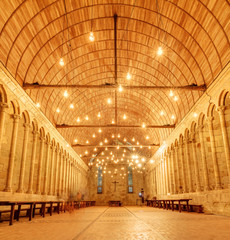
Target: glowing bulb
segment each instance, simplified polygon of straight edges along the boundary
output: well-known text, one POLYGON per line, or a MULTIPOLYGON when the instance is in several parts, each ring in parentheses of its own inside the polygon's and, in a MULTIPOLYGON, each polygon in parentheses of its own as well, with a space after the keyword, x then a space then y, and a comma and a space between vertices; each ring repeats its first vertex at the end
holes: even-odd
POLYGON ((40 107, 40 103, 38 103, 35 105, 39 108, 40 107))
POLYGON ((137 140, 137 145, 139 145, 139 142, 137 140))
POLYGON ((73 109, 74 107, 74 105, 72 104, 70 104, 70 108, 73 109))
POLYGON ((96 137, 94 133, 93 136, 94 139, 96 137))
POLYGON ((118 138, 120 138, 120 134, 118 134, 118 138))
POLYGON ((76 139, 73 141, 76 143, 79 141, 76 139))
POLYGON ((150 162, 151 164, 154 163, 154 160, 151 159, 150 162))
POLYGON ((60 66, 64 66, 64 61, 62 57, 59 62, 60 66))
MULTIPOLYGON (((107 151, 108 149, 106 146, 105 150, 107 151)), ((108 158, 107 157, 107 159, 108 159, 108 158)))
POLYGON ((109 104, 113 103, 112 102, 112 101, 109 97, 107 100, 108 105, 109 104))
POLYGON ((146 126, 144 122, 142 125, 142 128, 145 128, 146 126))
POLYGON ((128 117, 124 114, 123 117, 124 120, 128 117))
POLYGON ((106 139, 103 141, 106 143, 109 141, 106 139))
POLYGON ((80 122, 80 118, 78 116, 77 121, 78 122, 80 122))
POLYGON ((71 145, 67 144, 66 147, 69 147, 71 145))
POLYGON ((147 141, 149 138, 149 136, 146 136, 147 141))
POLYGON ((116 123, 114 122, 116 121, 112 120, 112 124, 116 123))
POLYGON ((102 144, 104 143, 100 142, 100 146, 104 145, 102 144))
POLYGON ((178 101, 178 97, 176 95, 174 98, 174 101, 178 101))
POLYGON ((140 148, 142 149, 143 147, 141 144, 140 148))
POLYGON ((175 119, 175 116, 173 115, 172 114, 171 119, 175 119))
POLYGON ((89 144, 89 141, 87 139, 86 144, 89 144))
POLYGON ((85 118, 88 122, 89 119, 87 115, 85 118))
POLYGON ((97 131, 100 133, 103 131, 100 129, 97 131))
POLYGON ((94 33, 92 32, 90 32, 89 39, 92 43, 95 39, 94 33))
POLYGON ((124 138, 124 142, 128 141, 126 140, 128 139, 124 138))
POLYGON ((174 94, 172 90, 171 89, 169 95, 171 98, 174 94))
POLYGON ((132 139, 133 143, 135 140, 134 136, 132 139))
POLYGON ((145 160, 145 158, 140 159, 142 160, 143 163, 145 160))
POLYGON ((148 149, 151 149, 151 146, 149 146, 148 149))
POLYGON ((131 74, 128 72, 126 76, 126 79, 129 80, 131 79, 131 74))
POLYGON ((198 115, 196 112, 192 115, 195 117, 199 116, 198 115))
POLYGON ((160 57, 163 53, 162 47, 159 47, 157 53, 160 57))
POLYGON ((99 119, 101 116, 100 111, 97 116, 98 116, 99 119))
POLYGON ((164 115, 164 111, 161 111, 160 114, 162 117, 164 115))
POLYGON ((58 113, 60 113, 60 109, 58 107, 56 111, 58 113))
POLYGON ((119 149, 119 146, 117 146, 117 149, 119 149))
POLYGON ((68 97, 68 93, 66 89, 64 92, 64 97, 68 98, 66 97, 68 97))
POLYGON ((88 151, 85 151, 86 156, 88 153, 88 151))
POLYGON ((120 84, 118 89, 120 93, 121 91, 122 93, 123 89, 121 85, 120 84))
POLYGON ((115 137, 113 133, 112 136, 113 139, 115 137))

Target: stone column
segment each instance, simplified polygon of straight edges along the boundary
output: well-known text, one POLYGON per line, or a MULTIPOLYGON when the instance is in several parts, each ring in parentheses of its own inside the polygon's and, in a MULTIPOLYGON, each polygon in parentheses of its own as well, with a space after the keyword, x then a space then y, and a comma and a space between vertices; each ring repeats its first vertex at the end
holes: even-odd
POLYGON ((27 193, 33 193, 32 189, 33 187, 34 170, 34 165, 36 156, 37 142, 38 133, 40 132, 36 131, 33 131, 33 144, 32 151, 31 164, 30 169, 29 182, 28 189, 27 193))
POLYGON ((50 169, 49 184, 49 190, 48 195, 52 195, 53 193, 53 181, 54 165, 54 159, 55 151, 55 147, 53 144, 51 147, 51 156, 50 165, 50 169))
POLYGON ((47 195, 47 191, 48 177, 49 164, 50 154, 50 144, 51 146, 50 142, 47 141, 46 143, 47 145, 47 153, 46 160, 45 171, 44 180, 44 184, 43 195, 47 195))
POLYGON ((190 159, 189 150, 189 139, 185 139, 185 152, 186 160, 188 175, 188 184, 189 192, 193 192, 192 182, 191 167, 190 159))
POLYGON ((172 193, 171 184, 171 175, 170 164, 170 160, 169 153, 167 153, 166 156, 166 166, 167 170, 168 182, 168 192, 169 194, 172 193))
POLYGON ((65 186, 66 170, 66 166, 67 158, 65 155, 64 157, 63 161, 64 159, 63 164, 63 170, 62 185, 62 194, 64 195, 66 193, 65 186))
POLYGON ((5 103, 1 102, 0 105, 0 152, 1 154, 1 149, 3 134, 4 130, 5 122, 6 108, 8 108, 8 105, 5 103))
POLYGON ((41 137, 40 138, 41 142, 40 151, 40 156, 38 164, 38 170, 37 183, 37 187, 36 194, 41 194, 41 178, 42 168, 43 160, 44 150, 43 152, 44 148, 45 138, 41 137))
POLYGON ((219 168, 218 165, 216 153, 215 141, 213 127, 213 122, 214 118, 213 117, 209 117, 208 119, 207 117, 208 123, 210 138, 211 147, 212 155, 214 169, 215 181, 215 189, 221 189, 220 178, 219 168))
POLYGON ((60 162, 59 164, 60 160, 60 154, 61 154, 59 149, 57 147, 56 149, 56 162, 55 160, 56 164, 56 170, 54 176, 55 181, 54 186, 54 195, 57 195, 58 191, 59 179, 59 168, 60 162))
POLYGON ((24 139, 22 149, 21 167, 20 169, 19 186, 17 192, 21 193, 24 192, 24 184, 25 168, 27 154, 27 150, 28 140, 29 134, 30 124, 26 123, 24 125, 24 139))
POLYGON ((158 166, 155 167, 156 172, 156 176, 157 182, 156 181, 157 187, 157 194, 160 194, 159 185, 159 177, 158 170, 158 166))
POLYGON ((220 120, 221 129, 222 133, 224 147, 226 162, 228 174, 228 186, 230 189, 230 149, 228 135, 226 125, 225 117, 224 113, 225 109, 225 106, 219 106, 218 109, 220 120))
POLYGON ((194 165, 195 173, 196 187, 196 191, 199 192, 201 191, 200 181, 199 174, 198 162, 197 157, 196 148, 195 137, 195 133, 193 133, 192 136, 192 147, 193 155, 194 165))
POLYGON ((178 193, 182 193, 182 188, 180 187, 182 187, 180 175, 179 161, 178 156, 178 148, 179 147, 175 146, 175 165, 177 169, 177 191, 178 193))
POLYGON ((63 172, 63 165, 64 157, 63 153, 60 152, 60 156, 59 167, 60 165, 59 169, 60 167, 59 172, 59 176, 58 191, 58 195, 59 197, 62 193, 62 186, 63 172))
POLYGON ((183 193, 186 193, 187 191, 187 185, 186 176, 185 167, 184 160, 183 147, 183 143, 181 143, 179 144, 179 148, 180 152, 179 150, 180 155, 182 170, 182 181, 183 189, 183 193))
POLYGON ((169 193, 168 181, 167 166, 167 162, 166 155, 164 155, 164 171, 165 179, 164 177, 165 183, 165 190, 166 190, 165 192, 166 196, 168 192, 169 193))
POLYGON ((66 185, 65 185, 67 197, 69 194, 69 170, 70 160, 68 157, 66 164, 66 180, 65 181, 66 185))
POLYGON ((171 162, 172 176, 172 193, 175 194, 176 192, 176 184, 175 169, 175 163, 174 154, 174 150, 171 150, 171 155, 170 153, 171 157, 171 162))
POLYGON ((8 171, 6 183, 6 186, 5 191, 7 192, 11 192, 12 190, 12 181, 14 166, 15 157, 16 147, 18 132, 18 128, 20 116, 16 114, 12 115, 14 120, 13 121, 12 139, 11 144, 9 160, 8 171))
POLYGON ((209 191, 210 190, 209 183, 208 173, 207 164, 205 153, 204 139, 203 134, 203 130, 201 130, 205 127, 203 125, 199 125, 198 128, 199 132, 199 136, 201 147, 201 157, 203 168, 204 185, 204 189, 205 191, 209 191))

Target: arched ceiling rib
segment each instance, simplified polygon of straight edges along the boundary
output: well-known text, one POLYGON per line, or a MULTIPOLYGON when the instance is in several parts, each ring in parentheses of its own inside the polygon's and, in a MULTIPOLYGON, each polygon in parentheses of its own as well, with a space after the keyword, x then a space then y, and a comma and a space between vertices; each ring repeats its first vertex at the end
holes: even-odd
MULTIPOLYGON (((200 85, 204 84, 209 85, 221 71, 230 59, 229 37, 230 31, 230 11, 229 3, 224 0, 213 1, 167 0, 158 0, 159 10, 154 0, 136 1, 122 0, 118 2, 105 0, 91 1, 76 1, 66 0, 67 17, 65 13, 64 0, 31 1, 13 0, 14 1, 2 0, 0 6, 4 10, 0 17, 0 60, 22 86, 23 83, 58 84, 75 84, 96 85, 108 83, 114 83, 114 21, 113 16, 115 12, 118 16, 117 27, 117 43, 118 83, 125 85, 150 86, 181 86, 195 84, 200 85), (87 39, 92 24, 96 40, 92 43, 87 39), (161 45, 164 51, 163 56, 156 56, 156 50, 161 45), (58 66, 61 55, 67 64, 63 67, 58 66), (128 70, 132 75, 132 79, 128 83, 125 77, 128 70), (65 21, 68 17, 68 27, 65 21)), ((53 124, 76 124, 76 116, 83 118, 87 115, 91 115, 92 121, 97 122, 97 112, 102 112, 106 117, 103 122, 114 118, 114 90, 96 89, 68 89, 70 95, 67 99, 63 97, 64 89, 47 89, 43 90, 26 90, 33 100, 40 103, 41 109, 53 124), (107 97, 112 99, 112 105, 105 104, 107 97), (74 104, 75 108, 69 111, 70 104, 74 104), (56 111, 58 107, 61 111, 58 115, 56 111)), ((169 95, 169 91, 149 90, 126 90, 118 95, 118 118, 123 123, 122 114, 128 114, 127 124, 137 123, 141 119, 145 123, 162 125, 172 123, 171 115, 175 114, 177 123, 181 120, 199 98, 203 92, 174 90, 174 94, 180 98, 176 103, 169 95), (162 109, 165 114, 160 116, 162 109)), ((126 129, 125 133, 131 136, 133 132, 144 142, 143 131, 148 132, 151 139, 160 143, 169 135, 172 129, 126 129)), ((58 129, 71 145, 76 137, 85 141, 88 137, 92 135, 93 129, 58 129)), ((155 149, 139 151, 144 155, 153 154, 155 149)), ((106 137, 112 134, 113 130, 109 129, 100 136, 106 137)), ((96 137, 95 142, 102 140, 96 137)))

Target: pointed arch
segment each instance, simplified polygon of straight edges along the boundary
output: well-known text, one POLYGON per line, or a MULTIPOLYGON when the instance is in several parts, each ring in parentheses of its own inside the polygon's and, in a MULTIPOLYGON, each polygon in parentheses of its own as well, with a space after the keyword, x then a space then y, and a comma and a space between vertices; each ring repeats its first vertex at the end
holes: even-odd
POLYGON ((5 89, 1 83, 0 85, 0 103, 6 103, 7 104, 8 103, 6 90, 5 89))

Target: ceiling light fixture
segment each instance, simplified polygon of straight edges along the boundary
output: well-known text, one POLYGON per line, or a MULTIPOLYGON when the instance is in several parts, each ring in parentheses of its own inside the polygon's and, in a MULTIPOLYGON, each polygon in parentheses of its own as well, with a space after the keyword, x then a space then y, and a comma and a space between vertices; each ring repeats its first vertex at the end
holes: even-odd
POLYGON ((157 53, 160 57, 163 53, 163 51, 162 47, 158 47, 157 53))
POLYGON ((63 96, 67 98, 68 96, 68 91, 66 90, 65 90, 63 95, 65 95, 63 96))
POLYGON ((64 61, 62 57, 59 62, 60 66, 64 66, 64 61))
POLYGON ((92 43, 95 39, 95 37, 93 32, 90 32, 89 37, 89 39, 92 43))
POLYGON ((128 80, 131 80, 131 74, 128 72, 126 76, 127 81, 128 80))

